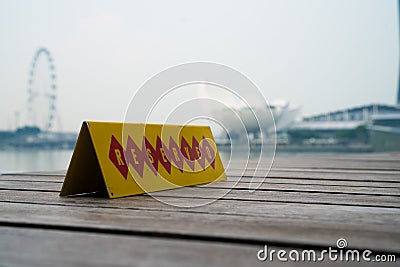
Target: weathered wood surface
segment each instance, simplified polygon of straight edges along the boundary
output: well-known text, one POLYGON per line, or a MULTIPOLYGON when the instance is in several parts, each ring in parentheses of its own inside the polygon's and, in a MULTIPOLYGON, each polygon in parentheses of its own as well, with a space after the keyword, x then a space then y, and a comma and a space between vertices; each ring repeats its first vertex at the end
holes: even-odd
MULTIPOLYGON (((205 266, 209 265, 236 266, 266 265, 266 262, 258 262, 256 254, 265 244, 275 248, 300 249, 314 248, 320 250, 335 245, 336 239, 345 238, 350 248, 370 249, 379 254, 400 253, 400 154, 352 154, 311 157, 297 156, 283 156, 277 158, 268 177, 237 176, 242 172, 237 169, 229 169, 228 181, 201 186, 171 190, 156 193, 157 200, 147 195, 135 196, 112 200, 92 197, 58 197, 64 176, 62 171, 54 173, 6 174, 0 176, 0 265, 13 266, 25 265, 50 266, 58 265, 157 266, 205 266), (212 200, 226 192, 224 197, 207 205, 191 208, 182 208, 165 204, 162 200, 180 205, 199 204, 212 200), (249 192, 249 187, 259 186, 257 190, 249 192)), ((256 162, 251 161, 246 172, 251 174, 256 162)), ((272 264, 280 265, 276 260, 272 264)), ((344 263, 337 262, 338 267, 344 263)))

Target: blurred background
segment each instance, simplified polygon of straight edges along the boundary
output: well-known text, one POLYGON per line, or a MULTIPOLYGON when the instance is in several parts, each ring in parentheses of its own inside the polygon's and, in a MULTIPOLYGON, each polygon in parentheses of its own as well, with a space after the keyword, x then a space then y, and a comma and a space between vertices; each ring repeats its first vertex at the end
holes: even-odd
MULTIPOLYGON (((123 121, 131 98, 144 82, 157 73, 171 66, 191 61, 209 61, 227 65, 246 75, 257 85, 270 105, 256 108, 271 110, 275 123, 268 119, 261 127, 255 127, 254 119, 244 107, 232 105, 244 123, 249 136, 238 135, 238 125, 230 122, 221 109, 218 119, 227 123, 228 131, 215 133, 222 153, 231 142, 240 142, 248 136, 253 146, 259 145, 261 132, 266 136, 277 129, 277 149, 283 153, 326 153, 388 151, 400 151, 399 30, 399 4, 397 0, 323 0, 213 1, 56 1, 0 0, 0 112, 0 172, 17 171, 66 169, 82 120, 123 121)), ((193 88, 191 95, 209 95, 210 89, 200 87, 193 88)), ((159 122, 156 114, 152 122, 159 122)), ((161 106, 158 114, 164 114, 161 106)))

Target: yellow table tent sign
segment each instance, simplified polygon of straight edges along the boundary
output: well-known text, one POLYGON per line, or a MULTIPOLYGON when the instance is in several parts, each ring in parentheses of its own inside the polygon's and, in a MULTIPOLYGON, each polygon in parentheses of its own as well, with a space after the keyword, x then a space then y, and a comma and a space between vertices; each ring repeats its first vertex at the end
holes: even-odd
POLYGON ((212 133, 208 126, 147 124, 100 122, 89 121, 83 123, 79 135, 62 188, 60 196, 84 194, 94 194, 114 198, 187 186, 225 180, 226 176, 212 133))

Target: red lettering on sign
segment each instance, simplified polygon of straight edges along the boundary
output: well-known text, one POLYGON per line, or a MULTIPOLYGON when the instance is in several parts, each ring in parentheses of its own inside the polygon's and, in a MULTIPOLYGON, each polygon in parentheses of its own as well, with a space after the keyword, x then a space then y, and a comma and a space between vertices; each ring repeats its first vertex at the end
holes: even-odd
POLYGON ((109 154, 110 159, 120 172, 125 179, 127 179, 128 170, 128 166, 125 159, 124 151, 122 146, 112 134, 111 139, 109 154))
POLYGON ((184 169, 182 165, 187 164, 191 170, 194 170, 196 161, 205 171, 206 165, 206 161, 208 161, 213 169, 215 169, 215 154, 216 152, 207 140, 203 135, 201 146, 195 137, 192 137, 192 145, 183 137, 181 138, 180 147, 171 136, 170 136, 168 147, 157 135, 155 142, 155 148, 146 137, 143 137, 141 147, 138 146, 132 138, 128 135, 126 150, 124 150, 121 144, 112 136, 110 145, 109 158, 125 178, 127 178, 128 169, 128 165, 132 166, 141 177, 143 177, 145 163, 156 176, 158 172, 159 164, 163 167, 168 174, 171 174, 172 165, 177 167, 182 173, 184 169))

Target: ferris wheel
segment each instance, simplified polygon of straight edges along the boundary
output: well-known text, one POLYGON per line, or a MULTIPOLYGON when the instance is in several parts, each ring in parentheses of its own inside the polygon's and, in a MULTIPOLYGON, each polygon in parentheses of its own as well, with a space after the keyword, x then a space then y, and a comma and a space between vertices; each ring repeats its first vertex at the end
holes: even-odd
POLYGON ((43 131, 48 131, 53 128, 56 114, 56 106, 57 90, 55 68, 53 60, 48 49, 44 48, 40 48, 36 52, 31 65, 28 82, 28 118, 31 125, 38 127, 43 131))

